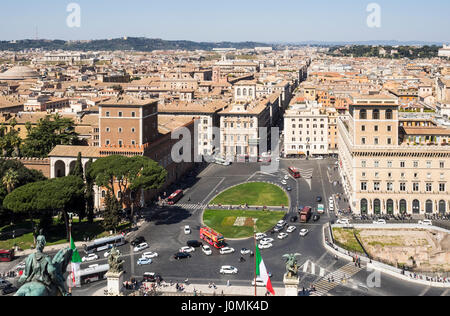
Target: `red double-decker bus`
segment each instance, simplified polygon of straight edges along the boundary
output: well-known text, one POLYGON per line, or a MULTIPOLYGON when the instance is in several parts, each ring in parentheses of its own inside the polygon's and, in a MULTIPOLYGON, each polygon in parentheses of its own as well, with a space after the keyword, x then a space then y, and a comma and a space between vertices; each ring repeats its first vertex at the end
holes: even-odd
POLYGON ((295 178, 300 178, 301 176, 300 172, 297 168, 293 167, 289 167, 288 170, 291 176, 293 176, 295 178))
POLYGON ((182 190, 178 190, 173 193, 167 198, 167 202, 169 205, 173 205, 177 203, 183 196, 183 192, 182 190))
POLYGON ((14 250, 12 249, 10 250, 0 250, 0 262, 12 262, 10 261, 14 260, 14 250))
POLYGON ((212 229, 208 227, 202 227, 200 230, 200 238, 205 241, 212 246, 218 249, 225 247, 225 241, 224 236, 216 232, 212 229))

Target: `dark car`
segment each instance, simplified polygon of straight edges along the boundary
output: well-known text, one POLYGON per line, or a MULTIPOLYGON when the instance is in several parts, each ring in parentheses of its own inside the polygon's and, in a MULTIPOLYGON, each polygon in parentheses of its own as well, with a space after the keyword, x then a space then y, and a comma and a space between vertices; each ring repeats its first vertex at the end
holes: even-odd
POLYGON ((316 199, 317 202, 322 202, 322 197, 321 196, 317 196, 316 199))
POLYGON ((146 241, 144 237, 140 236, 136 238, 131 242, 131 245, 135 247, 136 246, 142 243, 145 243, 146 241))
POLYGON ((2 294, 3 295, 8 295, 16 292, 18 289, 12 285, 9 285, 4 288, 3 287, 2 294))
POLYGON ((298 218, 298 217, 294 215, 294 217, 293 215, 290 219, 290 222, 297 222, 298 218))
POLYGON ((186 243, 188 247, 192 247, 197 248, 201 247, 203 245, 202 242, 195 240, 191 240, 186 243))
POLYGON ((313 216, 313 221, 316 222, 320 220, 320 215, 316 214, 313 216))
POLYGON ((188 253, 178 252, 180 253, 176 253, 174 256, 174 259, 178 260, 182 259, 191 258, 191 255, 188 253))
POLYGON ((292 191, 292 188, 288 186, 287 188, 286 188, 288 192, 292 191))
POLYGON ((284 228, 285 227, 277 224, 274 228, 273 231, 275 232, 279 232, 283 230, 284 228))

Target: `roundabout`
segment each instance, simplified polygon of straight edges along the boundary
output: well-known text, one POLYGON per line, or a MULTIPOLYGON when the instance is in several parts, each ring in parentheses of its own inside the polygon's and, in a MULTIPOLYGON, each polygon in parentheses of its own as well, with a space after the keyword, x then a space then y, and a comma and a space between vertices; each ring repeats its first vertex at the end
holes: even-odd
POLYGON ((211 206, 204 211, 202 220, 203 224, 222 234, 227 239, 243 239, 252 237, 254 234, 254 229, 256 226, 256 232, 267 232, 277 224, 277 222, 283 219, 289 209, 289 197, 283 189, 276 185, 264 182, 251 182, 237 185, 227 189, 213 198, 209 205, 211 206))

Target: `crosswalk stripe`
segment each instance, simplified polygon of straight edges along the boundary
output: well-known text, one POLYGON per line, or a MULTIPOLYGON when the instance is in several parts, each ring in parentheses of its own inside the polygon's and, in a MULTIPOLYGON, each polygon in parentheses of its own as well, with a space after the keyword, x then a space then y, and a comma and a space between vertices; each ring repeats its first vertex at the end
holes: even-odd
POLYGON ((332 290, 341 284, 342 280, 350 278, 363 269, 356 267, 351 263, 346 265, 322 278, 322 279, 315 283, 316 291, 311 293, 311 296, 324 296, 328 294, 332 290), (332 280, 331 282, 328 280, 332 280))

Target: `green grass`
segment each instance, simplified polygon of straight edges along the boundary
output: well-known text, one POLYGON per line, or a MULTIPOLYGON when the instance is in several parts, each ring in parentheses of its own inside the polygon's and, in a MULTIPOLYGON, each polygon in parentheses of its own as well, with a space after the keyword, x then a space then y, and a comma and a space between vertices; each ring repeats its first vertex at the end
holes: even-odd
MULTIPOLYGON (((354 236, 353 231, 353 230, 346 229, 342 228, 333 228, 333 234, 336 244, 348 251, 361 253, 363 255, 364 251, 354 236)), ((355 231, 355 232, 358 236, 359 231, 355 231)))
MULTIPOLYGON (((104 230, 101 224, 101 221, 95 221, 91 224, 86 221, 79 222, 75 221, 72 226, 72 235, 75 242, 83 241, 85 237, 89 237, 90 240, 109 236, 109 232, 104 230)), ((62 244, 67 243, 65 224, 55 224, 47 231, 43 231, 47 242, 47 246, 62 244)), ((19 248, 24 249, 30 249, 34 243, 33 233, 28 233, 14 239, 0 240, 0 249, 12 249, 16 243, 19 248)), ((31 226, 30 222, 14 225, 15 228, 22 227, 30 228, 31 226)), ((130 223, 120 224, 119 231, 131 227, 130 223)), ((10 226, 1 227, 0 231, 4 229, 8 231, 15 229, 10 226), (8 229, 4 228, 8 227, 8 229)))
POLYGON ((224 235, 225 238, 247 238, 253 236, 254 232, 253 225, 245 226, 233 226, 237 217, 244 217, 257 219, 256 224, 257 232, 266 232, 274 227, 279 220, 283 219, 286 213, 279 211, 255 211, 233 210, 206 210, 203 216, 203 220, 205 225, 224 235))
POLYGON ((267 183, 247 183, 232 188, 222 193, 209 203, 211 204, 234 205, 242 205, 246 204, 253 206, 279 206, 283 205, 287 206, 289 202, 287 195, 282 189, 275 185, 267 183))

